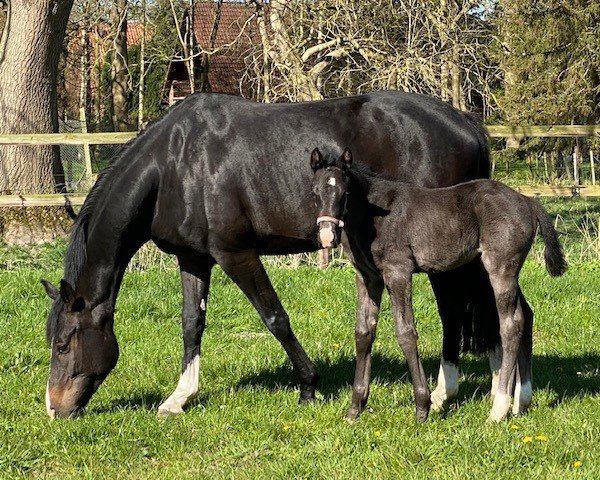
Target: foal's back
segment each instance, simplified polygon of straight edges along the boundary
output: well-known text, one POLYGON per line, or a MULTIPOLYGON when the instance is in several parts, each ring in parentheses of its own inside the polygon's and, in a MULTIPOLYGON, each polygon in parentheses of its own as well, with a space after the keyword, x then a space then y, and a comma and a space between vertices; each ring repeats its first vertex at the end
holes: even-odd
POLYGON ((403 236, 410 246, 411 252, 419 269, 428 272, 446 271, 464 264, 472 260, 484 250, 510 249, 511 244, 531 245, 536 231, 536 217, 532 209, 530 200, 507 186, 491 180, 476 180, 447 188, 429 189, 414 187, 408 188, 408 198, 399 198, 400 208, 404 211, 406 230, 403 236))

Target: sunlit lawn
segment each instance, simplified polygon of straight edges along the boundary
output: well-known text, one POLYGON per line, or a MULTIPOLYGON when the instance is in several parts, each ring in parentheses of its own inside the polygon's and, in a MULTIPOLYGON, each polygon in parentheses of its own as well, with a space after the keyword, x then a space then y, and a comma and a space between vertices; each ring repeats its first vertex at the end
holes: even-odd
MULTIPOLYGON (((393 337, 391 315, 386 299, 375 348, 374 383, 368 411, 353 425, 342 420, 350 399, 350 386, 353 374, 353 333, 355 294, 352 268, 332 268, 322 272, 306 266, 296 269, 270 268, 270 273, 301 342, 318 365, 322 379, 315 405, 298 407, 295 379, 281 347, 266 331, 240 291, 217 269, 209 302, 208 327, 203 341, 200 395, 183 416, 166 420, 156 418, 157 405, 173 390, 179 374, 181 343, 179 327, 181 296, 177 270, 128 272, 117 306, 116 329, 121 348, 120 363, 91 402, 84 417, 69 421, 49 421, 44 410, 44 389, 47 377, 49 353, 42 336, 49 302, 39 284, 39 278, 61 279, 56 264, 50 271, 22 267, 0 273, 0 478, 27 476, 54 478, 561 478, 576 476, 599 479, 600 397, 600 263, 575 264, 563 278, 551 279, 534 261, 527 264, 521 281, 535 311, 534 400, 530 414, 494 426, 485 423, 490 406, 487 361, 469 356, 463 358, 460 395, 445 416, 434 413, 426 424, 415 423, 412 392, 403 357, 393 337)), ((426 372, 435 379, 441 340, 439 319, 426 278, 418 276, 415 288, 415 307, 426 372)))

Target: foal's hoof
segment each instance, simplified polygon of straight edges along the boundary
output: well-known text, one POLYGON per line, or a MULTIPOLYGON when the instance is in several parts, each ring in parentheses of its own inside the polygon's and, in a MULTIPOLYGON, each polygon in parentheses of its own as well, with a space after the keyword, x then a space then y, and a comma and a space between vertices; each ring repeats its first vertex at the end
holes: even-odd
POLYGON ((348 422, 352 423, 356 421, 360 415, 361 413, 360 409, 357 408, 353 406, 351 406, 348 410, 345 416, 345 418, 348 422))
POLYGON ((427 420, 429 413, 429 408, 417 408, 416 411, 416 418, 418 422, 423 423, 427 420))
POLYGON ((169 406, 160 406, 158 410, 157 415, 159 418, 168 418, 176 416, 183 413, 183 409, 181 407, 169 406))
POLYGON ((436 390, 434 390, 431 394, 430 398, 431 402, 431 410, 436 411, 442 411, 445 409, 447 402, 447 397, 445 393, 441 393, 436 390))
POLYGON ((497 423, 503 421, 507 416, 509 412, 511 404, 511 398, 509 395, 503 394, 498 393, 494 399, 493 406, 489 417, 488 418, 488 423, 497 423))

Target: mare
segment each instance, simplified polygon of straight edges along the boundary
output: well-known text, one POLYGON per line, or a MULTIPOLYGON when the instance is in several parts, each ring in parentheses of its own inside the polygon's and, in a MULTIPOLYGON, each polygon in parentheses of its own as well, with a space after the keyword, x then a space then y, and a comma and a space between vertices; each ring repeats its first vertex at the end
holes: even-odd
MULTIPOLYGON (((159 407, 160 416, 180 413, 186 403, 197 393, 201 346, 212 267, 217 264, 244 292, 268 328, 285 349, 300 380, 300 402, 314 400, 318 372, 290 326, 290 322, 260 260, 260 255, 316 251, 319 247, 314 209, 310 209, 312 172, 305 159, 315 143, 341 151, 346 144, 373 170, 402 181, 429 187, 446 186, 489 175, 488 142, 480 122, 444 103, 423 95, 389 91, 320 101, 290 104, 263 104, 223 94, 194 94, 179 103, 129 143, 98 177, 75 221, 65 259, 65 274, 58 288, 44 281, 46 291, 54 301, 47 320, 46 335, 51 347, 50 373, 46 393, 46 408, 50 417, 67 417, 79 413, 116 364, 119 350, 113 327, 116 300, 126 267, 134 253, 150 239, 162 250, 178 257, 183 291, 183 353, 181 375, 174 391, 159 407)), ((493 348, 498 328, 483 328, 498 322, 492 295, 479 261, 454 274, 431 277, 445 326, 462 325, 465 345, 493 348)), ((379 312, 378 271, 372 261, 368 282, 358 274, 358 316, 371 319, 379 312)), ((448 327, 444 340, 444 359, 457 364, 461 339, 453 334, 457 329, 448 327)))
MULTIPOLYGON (((498 182, 485 179, 475 180, 450 187, 432 189, 379 178, 364 169, 352 169, 352 153, 347 147, 338 159, 325 159, 317 147, 311 154, 310 164, 314 174, 312 190, 318 212, 319 237, 324 246, 333 246, 336 230, 342 228, 354 252, 359 245, 370 248, 375 265, 381 272, 392 303, 396 337, 406 357, 412 381, 418 419, 426 420, 430 405, 430 392, 419 356, 412 304, 412 274, 418 272, 433 274, 450 271, 480 257, 490 280, 499 314, 502 360, 497 388, 489 421, 501 421, 509 413, 516 375, 520 380, 513 407, 513 414, 521 414, 530 405, 532 397, 531 380, 532 319, 524 315, 525 299, 521 292, 518 277, 539 228, 545 244, 545 259, 548 272, 553 276, 562 275, 567 268, 552 219, 539 203, 498 182), (372 222, 377 236, 373 242, 360 216, 367 209, 379 211, 372 222)), ((364 352, 372 348, 374 335, 363 336, 359 319, 356 331, 357 364, 350 417, 355 418, 364 407, 363 392, 368 389, 369 377, 364 372, 364 352)), ((355 266, 359 272, 368 268, 355 259, 355 266)))

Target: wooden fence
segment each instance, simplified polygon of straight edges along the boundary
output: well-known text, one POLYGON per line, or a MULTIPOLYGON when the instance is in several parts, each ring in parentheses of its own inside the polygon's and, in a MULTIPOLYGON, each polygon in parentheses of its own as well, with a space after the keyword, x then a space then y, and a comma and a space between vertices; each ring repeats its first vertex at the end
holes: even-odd
MULTIPOLYGON (((102 133, 61 133, 0 135, 0 146, 5 145, 79 145, 86 146, 93 145, 124 144, 134 138, 138 132, 104 132, 102 133)), ((600 125, 558 125, 536 126, 515 126, 491 125, 486 127, 491 138, 504 138, 521 139, 526 137, 569 138, 600 136, 600 125)), ((0 196, 0 207, 49 206, 82 205, 86 194, 76 194, 20 195, 0 196)), ((600 186, 594 185, 554 186, 542 185, 540 186, 521 186, 515 188, 527 196, 547 196, 560 197, 583 196, 600 196, 600 186)), ((591 156, 592 179, 595 185, 595 162, 591 156)), ((92 177, 91 167, 86 165, 86 176, 92 177)))

